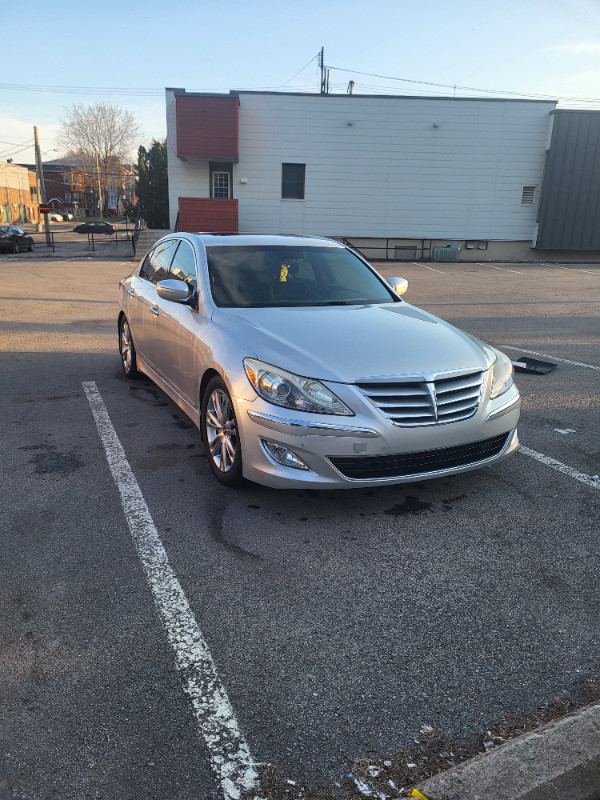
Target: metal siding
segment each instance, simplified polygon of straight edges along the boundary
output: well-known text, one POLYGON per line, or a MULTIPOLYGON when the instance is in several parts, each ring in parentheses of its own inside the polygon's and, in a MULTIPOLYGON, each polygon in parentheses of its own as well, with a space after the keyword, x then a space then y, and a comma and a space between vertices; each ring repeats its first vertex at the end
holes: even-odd
POLYGON ((542 249, 600 250, 600 225, 598 218, 600 211, 600 112, 588 111, 557 111, 555 115, 553 130, 540 206, 538 235, 536 247, 542 249))
POLYGON ((249 181, 236 189, 240 200, 240 230, 262 232, 302 232, 335 236, 464 238, 531 241, 536 217, 536 205, 521 206, 522 186, 541 184, 549 122, 554 103, 529 103, 345 96, 240 94, 240 159, 237 173, 249 181), (306 192, 304 201, 281 200, 281 162, 306 162, 306 192))
POLYGON ((226 96, 219 97, 177 95, 176 102, 177 156, 187 158, 231 159, 237 162, 238 156, 238 98, 226 96))
POLYGON ((234 199, 219 199, 179 197, 178 201, 179 215, 179 231, 196 232, 202 231, 207 232, 238 232, 238 201, 234 199))

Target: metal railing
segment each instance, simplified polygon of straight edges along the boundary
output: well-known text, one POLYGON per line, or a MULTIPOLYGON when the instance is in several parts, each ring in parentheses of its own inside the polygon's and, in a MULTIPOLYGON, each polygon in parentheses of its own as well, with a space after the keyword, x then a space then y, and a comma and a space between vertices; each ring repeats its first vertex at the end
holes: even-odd
POLYGON ((50 231, 50 242, 47 244, 46 233, 36 233, 28 234, 33 238, 35 251, 57 253, 78 252, 85 250, 92 252, 108 252, 131 249, 135 252, 135 247, 133 243, 134 231, 130 229, 123 229, 119 228, 111 235, 97 233, 79 234, 68 231, 50 231))
POLYGON ((397 240, 388 238, 385 239, 385 245, 357 244, 345 238, 341 241, 368 260, 383 261, 398 261, 431 260, 432 243, 431 239, 421 239, 420 243, 410 244, 389 244, 397 240), (407 251, 405 259, 401 257, 398 251, 407 251), (384 253, 380 257, 379 253, 384 253))

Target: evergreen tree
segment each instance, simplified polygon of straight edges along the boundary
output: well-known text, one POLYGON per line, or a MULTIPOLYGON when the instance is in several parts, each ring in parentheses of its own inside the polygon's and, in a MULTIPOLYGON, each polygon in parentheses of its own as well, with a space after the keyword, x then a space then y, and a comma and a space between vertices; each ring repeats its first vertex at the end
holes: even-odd
POLYGON ((167 162, 167 149, 166 140, 153 140, 149 150, 141 145, 138 150, 138 161, 136 167, 136 182, 135 189, 138 200, 138 205, 149 228, 160 229, 169 229, 168 183, 167 162))

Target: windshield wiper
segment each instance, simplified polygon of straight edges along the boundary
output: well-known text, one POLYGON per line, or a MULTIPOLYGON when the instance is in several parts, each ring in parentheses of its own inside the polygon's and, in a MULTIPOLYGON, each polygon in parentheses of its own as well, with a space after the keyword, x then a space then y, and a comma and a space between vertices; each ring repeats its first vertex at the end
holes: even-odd
POLYGON ((324 306, 332 306, 355 305, 362 305, 371 301, 363 299, 354 299, 350 300, 340 300, 317 302, 313 305, 324 306))

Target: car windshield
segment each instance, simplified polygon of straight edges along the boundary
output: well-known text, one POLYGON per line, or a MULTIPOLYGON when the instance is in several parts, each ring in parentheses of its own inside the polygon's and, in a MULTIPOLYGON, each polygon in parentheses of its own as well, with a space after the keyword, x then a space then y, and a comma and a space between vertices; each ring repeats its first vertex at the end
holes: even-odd
POLYGON ((211 291, 215 304, 220 307, 259 307, 353 305, 359 304, 401 302, 399 297, 355 255, 343 247, 290 245, 254 245, 250 246, 215 246, 206 248, 211 291))

